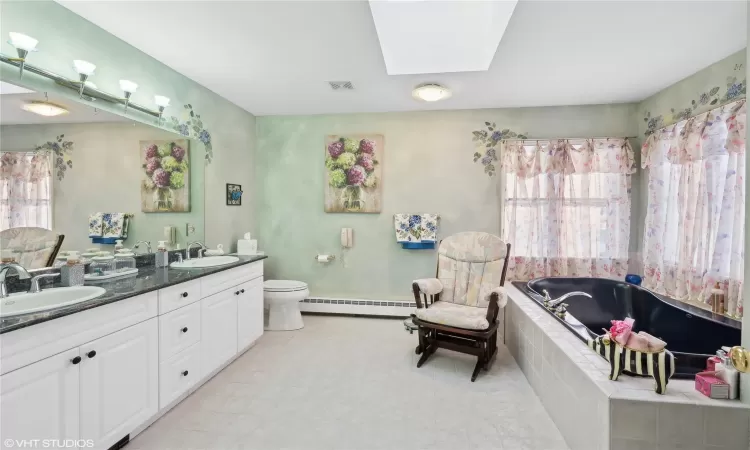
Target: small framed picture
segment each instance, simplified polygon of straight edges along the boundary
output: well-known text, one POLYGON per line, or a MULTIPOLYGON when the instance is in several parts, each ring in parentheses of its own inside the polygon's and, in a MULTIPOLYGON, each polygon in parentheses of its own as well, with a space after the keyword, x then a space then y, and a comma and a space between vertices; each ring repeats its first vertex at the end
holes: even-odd
POLYGON ((235 206, 240 206, 242 203, 242 190, 241 185, 228 183, 226 185, 226 205, 235 206))

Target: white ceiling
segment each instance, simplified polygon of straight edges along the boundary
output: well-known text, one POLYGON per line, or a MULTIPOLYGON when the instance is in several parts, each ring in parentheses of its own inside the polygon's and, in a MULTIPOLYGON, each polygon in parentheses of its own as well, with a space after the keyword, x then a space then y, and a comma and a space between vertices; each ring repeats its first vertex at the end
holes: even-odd
POLYGON ((0 80, 0 95, 30 93, 34 91, 12 84, 5 82, 0 80))
POLYGON ((305 114, 568 105, 627 102, 638 101, 746 46, 747 18, 745 1, 693 0, 671 1, 544 1, 522 0, 518 3, 488 71, 415 75, 388 75, 369 6, 366 1, 195 1, 144 1, 58 0, 61 4, 164 63, 256 115, 305 114), (438 81, 454 90, 451 99, 435 103, 424 103, 413 99, 410 94, 415 84, 438 81), (327 81, 353 81, 355 91, 331 91, 327 81))
MULTIPOLYGON (((49 101, 68 109, 69 113, 57 116, 47 117, 32 113, 21 109, 21 104, 32 101, 45 101, 45 95, 30 91, 26 94, 3 94, 0 98, 0 125, 35 124, 70 123, 115 122, 131 122, 131 120, 108 112, 99 110, 89 105, 70 100, 51 97, 49 101)), ((3 83, 8 86, 15 86, 7 83, 3 83)))

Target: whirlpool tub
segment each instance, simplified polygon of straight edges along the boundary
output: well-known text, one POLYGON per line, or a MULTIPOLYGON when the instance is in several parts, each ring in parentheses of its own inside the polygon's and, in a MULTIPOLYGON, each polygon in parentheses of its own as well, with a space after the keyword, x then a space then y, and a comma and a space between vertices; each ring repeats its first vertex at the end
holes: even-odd
POLYGON ((609 329, 611 320, 620 320, 631 316, 635 321, 634 331, 644 331, 667 342, 667 349, 673 353, 676 359, 676 368, 673 378, 694 378, 696 373, 705 370, 706 359, 722 346, 739 345, 741 340, 741 322, 733 319, 661 296, 639 286, 617 280, 594 278, 540 278, 527 282, 512 282, 515 286, 552 315, 572 332, 585 342, 590 337, 602 334, 604 329, 609 329), (553 299, 571 291, 581 291, 591 294, 593 298, 573 296, 564 301, 568 306, 565 319, 560 319, 543 306, 543 290, 547 290, 553 299))

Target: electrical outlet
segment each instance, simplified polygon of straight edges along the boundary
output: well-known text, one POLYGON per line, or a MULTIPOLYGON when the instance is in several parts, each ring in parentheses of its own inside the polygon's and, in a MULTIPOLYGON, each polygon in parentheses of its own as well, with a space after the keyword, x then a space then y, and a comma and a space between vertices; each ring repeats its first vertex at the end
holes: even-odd
POLYGON ((193 224, 187 223, 186 224, 186 237, 191 235, 195 233, 195 227, 193 224))

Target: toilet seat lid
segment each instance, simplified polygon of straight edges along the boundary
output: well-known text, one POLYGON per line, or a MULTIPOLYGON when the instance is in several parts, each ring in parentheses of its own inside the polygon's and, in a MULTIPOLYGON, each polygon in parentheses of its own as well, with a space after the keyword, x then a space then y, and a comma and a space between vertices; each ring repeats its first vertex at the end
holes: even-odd
POLYGON ((264 283, 264 291, 279 292, 289 292, 306 290, 308 287, 306 283, 300 281, 290 280, 265 280, 264 283))

